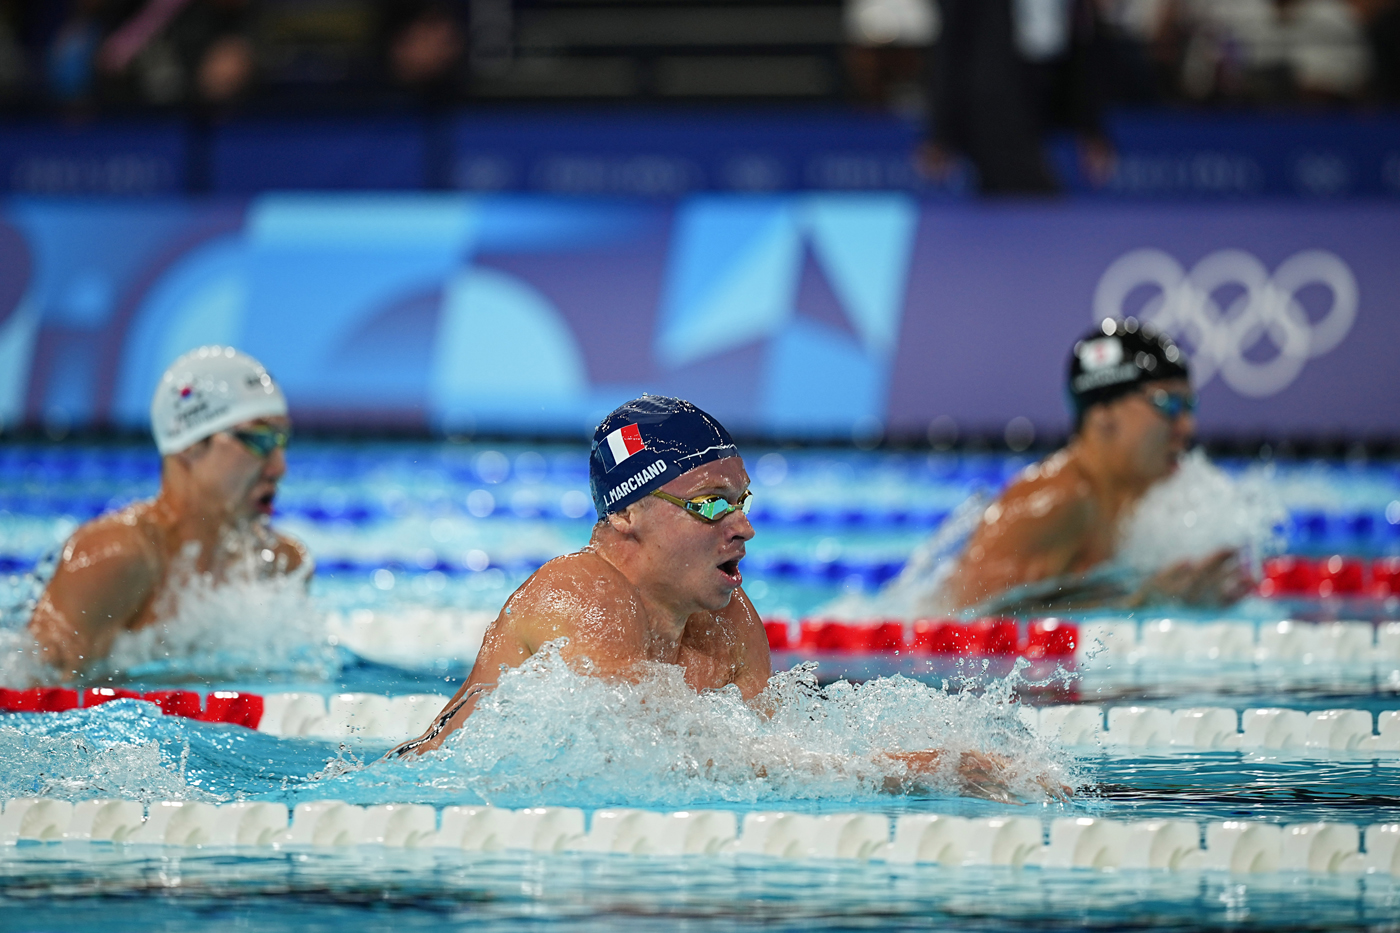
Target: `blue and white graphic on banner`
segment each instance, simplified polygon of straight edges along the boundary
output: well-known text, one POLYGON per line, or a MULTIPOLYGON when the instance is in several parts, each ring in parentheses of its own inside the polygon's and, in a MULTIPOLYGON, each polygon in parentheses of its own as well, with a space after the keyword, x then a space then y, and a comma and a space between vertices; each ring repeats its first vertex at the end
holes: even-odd
POLYGON ((679 212, 657 336, 657 360, 672 367, 695 363, 759 342, 765 346, 761 405, 749 418, 778 431, 820 431, 881 418, 892 355, 900 324, 908 266, 918 214, 917 202, 903 195, 807 196, 765 199, 703 198, 690 200, 679 212))

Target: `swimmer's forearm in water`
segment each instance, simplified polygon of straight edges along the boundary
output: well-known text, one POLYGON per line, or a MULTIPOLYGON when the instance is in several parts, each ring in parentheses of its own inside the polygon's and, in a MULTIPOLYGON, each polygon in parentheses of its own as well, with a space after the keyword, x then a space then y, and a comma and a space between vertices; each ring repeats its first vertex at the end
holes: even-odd
POLYGON ((1082 574, 1061 576, 1025 585, 995 596, 965 611, 966 616, 979 617, 1102 608, 1134 609, 1147 605, 1173 603, 1210 607, 1230 604, 1248 594, 1254 583, 1238 551, 1224 549, 1198 561, 1184 560, 1146 577, 1121 566, 1101 567, 1082 574))
POLYGON ((410 753, 419 753, 437 747, 438 741, 451 727, 454 719, 465 712, 471 712, 467 707, 474 704, 483 694, 494 688, 495 683, 473 685, 467 688, 457 700, 451 703, 443 710, 424 734, 417 738, 404 743, 383 755, 384 760, 401 758, 410 753))

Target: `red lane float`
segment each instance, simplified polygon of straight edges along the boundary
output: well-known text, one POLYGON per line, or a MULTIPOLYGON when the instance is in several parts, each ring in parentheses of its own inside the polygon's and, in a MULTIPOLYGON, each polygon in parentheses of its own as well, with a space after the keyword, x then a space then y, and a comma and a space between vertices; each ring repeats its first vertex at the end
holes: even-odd
POLYGON ((798 626, 798 639, 793 643, 789 623, 781 620, 767 620, 765 626, 771 650, 808 653, 887 654, 905 652, 912 654, 963 657, 1024 657, 1035 659, 1073 657, 1079 630, 1074 623, 1052 618, 1031 620, 1024 628, 1014 619, 984 619, 969 621, 945 619, 921 619, 907 628, 902 622, 888 620, 869 623, 854 623, 822 619, 803 619, 798 626))
POLYGON ((1400 595, 1400 558, 1390 557, 1372 560, 1336 555, 1319 558, 1309 558, 1290 555, 1272 558, 1263 563, 1263 577, 1257 589, 1259 595, 1267 597, 1360 597, 1383 598, 1400 595))
POLYGON ((256 729, 264 712, 264 698, 256 694, 228 691, 211 691, 202 707, 200 695, 194 691, 169 690, 140 693, 119 688, 106 687, 88 688, 80 694, 76 689, 56 687, 18 689, 0 688, 0 712, 61 712, 79 708, 89 708, 120 699, 142 699, 156 704, 163 713, 208 722, 233 724, 256 729))

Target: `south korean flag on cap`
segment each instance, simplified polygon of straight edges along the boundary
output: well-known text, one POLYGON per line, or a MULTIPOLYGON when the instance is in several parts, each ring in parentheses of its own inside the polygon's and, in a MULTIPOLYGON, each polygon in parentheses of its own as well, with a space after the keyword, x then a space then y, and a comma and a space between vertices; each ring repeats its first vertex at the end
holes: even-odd
POLYGON ((617 429, 608 434, 599 445, 599 451, 607 472, 609 472, 630 457, 647 448, 641 436, 639 426, 634 423, 617 429))

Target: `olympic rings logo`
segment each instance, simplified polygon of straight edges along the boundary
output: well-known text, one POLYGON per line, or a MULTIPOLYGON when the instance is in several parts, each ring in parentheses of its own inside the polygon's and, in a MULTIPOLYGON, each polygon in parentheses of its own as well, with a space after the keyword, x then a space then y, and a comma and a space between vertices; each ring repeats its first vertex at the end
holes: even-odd
POLYGON ((1309 360, 1336 348, 1352 328, 1358 308, 1358 284, 1349 266, 1333 252, 1307 249, 1288 258, 1270 275, 1260 260, 1244 250, 1221 250, 1204 257, 1187 273, 1174 257, 1160 250, 1148 248, 1126 253, 1110 265, 1097 286, 1094 301, 1094 320, 1127 315, 1127 299, 1144 287, 1155 292, 1134 315, 1180 340, 1191 359, 1193 380, 1199 389, 1217 374, 1240 395, 1257 398, 1273 395, 1291 384, 1309 360), (1300 291, 1318 285, 1330 292, 1330 306, 1319 320, 1312 322, 1298 299, 1300 291))

